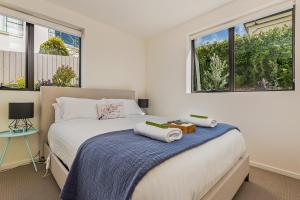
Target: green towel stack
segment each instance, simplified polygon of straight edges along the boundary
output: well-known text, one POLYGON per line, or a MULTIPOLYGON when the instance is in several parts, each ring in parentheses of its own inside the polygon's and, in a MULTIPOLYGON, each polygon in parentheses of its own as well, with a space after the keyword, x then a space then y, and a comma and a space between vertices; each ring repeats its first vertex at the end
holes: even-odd
POLYGON ((191 114, 190 117, 198 118, 203 119, 207 119, 209 117, 207 116, 201 115, 197 115, 191 114))
POLYGON ((159 124, 154 122, 146 121, 145 123, 148 125, 154 126, 159 128, 166 129, 168 128, 168 126, 164 124, 159 124))

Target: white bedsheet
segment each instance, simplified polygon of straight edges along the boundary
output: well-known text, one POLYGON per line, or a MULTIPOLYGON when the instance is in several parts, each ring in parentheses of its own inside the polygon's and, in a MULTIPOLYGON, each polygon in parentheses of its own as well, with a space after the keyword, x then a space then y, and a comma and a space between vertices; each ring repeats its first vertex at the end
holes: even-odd
MULTIPOLYGON (((217 183, 220 178, 225 175, 246 152, 246 146, 241 133, 237 130, 232 130, 222 136, 193 149, 180 154, 166 161, 148 172, 136 187, 132 197, 133 200, 151 200, 155 199, 166 200, 199 200, 213 185, 217 183)), ((101 120, 79 119, 54 123, 49 130, 48 139, 51 150, 70 168, 71 165, 76 155, 77 150, 84 141, 96 135, 119 130, 123 130, 133 128, 135 124, 146 120, 150 120, 158 122, 166 122, 163 118, 151 116, 142 116, 132 116, 128 118, 123 118, 108 120, 101 120)))

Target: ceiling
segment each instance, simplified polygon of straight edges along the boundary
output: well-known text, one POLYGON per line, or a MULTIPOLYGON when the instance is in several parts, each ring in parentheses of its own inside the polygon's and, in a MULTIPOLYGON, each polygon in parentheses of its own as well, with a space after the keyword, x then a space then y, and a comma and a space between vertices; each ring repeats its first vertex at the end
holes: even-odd
POLYGON ((143 38, 150 37, 187 21, 202 14, 206 13, 233 0, 48 0, 58 5, 78 12, 94 19, 116 27, 122 30, 126 31, 143 38))

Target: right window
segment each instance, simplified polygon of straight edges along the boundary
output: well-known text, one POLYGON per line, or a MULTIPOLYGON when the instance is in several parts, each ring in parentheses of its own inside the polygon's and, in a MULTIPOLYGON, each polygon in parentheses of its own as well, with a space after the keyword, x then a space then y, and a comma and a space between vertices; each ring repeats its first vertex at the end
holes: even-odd
POLYGON ((200 40, 206 36, 202 36, 192 40, 192 51, 194 56, 192 56, 192 92, 247 91, 273 91, 294 90, 294 9, 290 9, 282 12, 248 22, 239 24, 228 29, 228 40, 217 40, 210 43, 206 43, 205 46, 198 45, 200 40), (224 65, 228 57, 227 79, 221 75, 220 77, 228 84, 223 88, 209 88, 207 84, 214 82, 214 78, 206 77, 207 73, 218 74, 222 68, 212 66, 211 61, 213 60, 211 55, 219 55, 219 52, 224 52, 229 54, 223 58, 224 65), (205 60, 210 63, 202 63, 201 60, 205 60), (210 78, 210 80, 204 81, 204 78, 210 78), (210 53, 204 56, 205 51, 210 53), (212 70, 218 70, 215 72, 212 70))
POLYGON ((290 10, 256 20, 235 26, 235 78, 235 91, 241 91, 273 90, 293 90, 293 11, 290 10))

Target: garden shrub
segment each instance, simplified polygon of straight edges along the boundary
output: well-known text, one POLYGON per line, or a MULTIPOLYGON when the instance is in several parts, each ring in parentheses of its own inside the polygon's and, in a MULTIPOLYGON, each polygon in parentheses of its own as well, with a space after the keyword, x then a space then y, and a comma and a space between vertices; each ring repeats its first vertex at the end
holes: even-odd
POLYGON ((65 56, 69 56, 69 52, 64 42, 61 38, 57 37, 53 37, 51 38, 40 45, 40 48, 39 53, 43 54, 58 55, 65 56))
POLYGON ((25 80, 25 78, 23 77, 18 77, 15 82, 10 83, 3 85, 6 87, 16 89, 20 89, 25 88, 25 83, 26 85, 25 80))
POLYGON ((213 54, 213 55, 210 62, 209 70, 208 70, 204 72, 203 89, 206 90, 225 90, 228 84, 228 79, 229 75, 228 70, 228 63, 227 65, 226 61, 222 61, 216 54, 213 54))
POLYGON ((55 74, 54 74, 52 79, 53 85, 61 87, 69 87, 73 85, 71 83, 72 79, 76 78, 76 75, 72 67, 63 65, 62 66, 58 68, 55 74))
POLYGON ((34 90, 40 90, 40 87, 43 86, 51 86, 54 84, 50 81, 52 80, 42 80, 44 79, 40 80, 36 82, 35 82, 34 86, 34 90))

